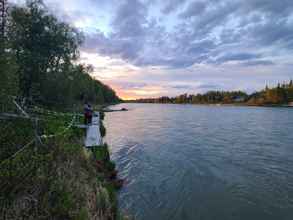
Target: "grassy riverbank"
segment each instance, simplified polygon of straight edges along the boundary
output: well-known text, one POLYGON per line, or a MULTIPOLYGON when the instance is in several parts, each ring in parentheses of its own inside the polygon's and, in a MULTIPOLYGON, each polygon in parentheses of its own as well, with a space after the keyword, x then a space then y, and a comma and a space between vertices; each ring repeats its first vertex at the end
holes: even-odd
MULTIPOLYGON (((119 219, 123 219, 118 212, 116 194, 118 185, 114 180, 116 174, 115 169, 115 165, 110 159, 110 153, 107 145, 98 146, 89 151, 83 146, 84 130, 77 128, 73 126, 68 128, 68 126, 72 121, 73 115, 53 114, 43 114, 39 117, 38 132, 40 132, 41 140, 34 140, 32 144, 25 146, 31 139, 35 139, 36 128, 30 119, 13 118, 9 119, 1 120, 0 131, 1 129, 1 153, 0 178, 1 182, 0 195, 0 219, 119 219)), ((101 125, 101 133, 105 135, 105 128, 101 125)), ((79 121, 83 119, 79 115, 75 120, 79 121)))

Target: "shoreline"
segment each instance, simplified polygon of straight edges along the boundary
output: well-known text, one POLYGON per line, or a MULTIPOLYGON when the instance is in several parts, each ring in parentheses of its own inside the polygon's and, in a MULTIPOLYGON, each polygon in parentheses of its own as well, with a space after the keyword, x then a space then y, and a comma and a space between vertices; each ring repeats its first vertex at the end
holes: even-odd
POLYGON ((265 105, 250 104, 242 103, 233 103, 229 104, 219 103, 163 103, 145 102, 129 102, 125 101, 127 102, 117 103, 120 104, 158 104, 181 105, 186 105, 211 106, 221 106, 226 107, 232 106, 249 107, 264 107, 289 108, 293 108, 293 105, 285 104, 277 105, 279 104, 265 105))

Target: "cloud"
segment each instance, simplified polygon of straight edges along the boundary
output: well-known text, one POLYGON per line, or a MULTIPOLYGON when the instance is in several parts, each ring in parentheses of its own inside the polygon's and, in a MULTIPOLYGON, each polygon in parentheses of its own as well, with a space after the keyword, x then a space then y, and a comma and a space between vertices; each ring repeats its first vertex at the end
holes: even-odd
POLYGON ((208 84, 204 83, 206 84, 202 84, 198 86, 197 85, 197 89, 208 91, 209 90, 219 90, 222 86, 223 85, 212 84, 208 84))
POLYGON ((172 94, 186 90, 204 91, 208 89, 234 89, 241 88, 251 90, 251 86, 260 87, 265 81, 274 82, 292 77, 292 67, 284 64, 289 63, 293 56, 293 0, 287 0, 188 0, 101 0, 97 1, 91 0, 47 0, 46 2, 53 12, 64 20, 85 31, 85 41, 81 49, 89 59, 83 57, 83 62, 95 64, 95 76, 105 79, 117 88, 124 89, 134 94, 134 90, 140 90, 140 96, 147 96, 147 92, 154 91, 163 93, 167 91, 172 94))
POLYGON ((182 92, 186 92, 195 93, 196 91, 200 91, 204 90, 205 91, 212 90, 216 90, 222 87, 220 86, 222 85, 211 83, 205 83, 197 81, 198 82, 192 83, 188 83, 184 82, 180 83, 176 83, 171 85, 167 85, 166 87, 178 90, 182 90, 182 92))
MULTIPOLYGON (((162 3, 154 0, 146 2, 138 0, 126 0, 118 5, 111 22, 111 33, 106 35, 100 31, 88 34, 83 49, 88 52, 92 52, 111 57, 120 58, 137 66, 159 66, 163 68, 187 68, 195 64, 204 63, 211 63, 222 64, 231 61, 238 61, 258 59, 261 55, 255 55, 256 51, 262 51, 265 46, 275 46, 271 50, 261 54, 264 59, 276 50, 285 49, 290 51, 293 47, 293 22, 289 20, 293 13, 274 1, 258 0, 254 1, 232 0, 217 1, 213 0, 203 1, 199 0, 189 1, 182 1, 173 0, 162 3), (156 4, 160 4, 162 14, 172 15, 178 18, 172 29, 165 27, 170 24, 158 15, 153 14, 151 8, 156 4), (237 54, 235 51, 244 51, 237 54), (271 17, 272 13, 276 17, 271 17)), ((285 5, 289 8, 293 7, 291 1, 285 1, 285 5)), ((266 65, 269 63, 254 61, 259 65, 266 65)))
POLYGON ((242 62, 241 65, 246 66, 268 66, 275 65, 275 63, 273 61, 269 60, 252 60, 250 61, 242 62))
POLYGON ((132 89, 141 89, 147 87, 148 85, 147 83, 139 82, 122 82, 121 84, 120 82, 121 89, 127 90, 132 89))
POLYGON ((201 1, 195 1, 191 2, 187 9, 178 16, 183 19, 195 17, 195 16, 199 16, 205 12, 207 8, 207 2, 201 1))
POLYGON ((226 54, 220 57, 215 60, 215 63, 224 63, 230 61, 240 61, 251 60, 256 59, 261 57, 261 55, 252 53, 232 53, 230 54, 226 54))
POLYGON ((181 84, 177 85, 173 85, 168 87, 175 89, 183 90, 187 91, 186 90, 194 89, 196 87, 194 85, 184 84, 183 85, 181 84))
POLYGON ((259 25, 256 25, 252 28, 250 33, 251 37, 255 37, 259 45, 265 46, 274 44, 279 47, 288 49, 292 50, 293 48, 291 47, 293 40, 293 22, 288 22, 288 20, 283 18, 281 19, 270 20, 267 20, 263 23, 259 25))
POLYGON ((286 16, 292 13, 293 6, 293 2, 290 0, 275 1, 269 0, 242 0, 241 3, 242 3, 242 7, 247 11, 257 10, 264 13, 271 15, 280 16, 286 16))
POLYGON ((162 10, 161 11, 165 14, 170 14, 172 12, 177 11, 180 6, 185 5, 183 4, 187 1, 185 0, 166 0, 162 10))

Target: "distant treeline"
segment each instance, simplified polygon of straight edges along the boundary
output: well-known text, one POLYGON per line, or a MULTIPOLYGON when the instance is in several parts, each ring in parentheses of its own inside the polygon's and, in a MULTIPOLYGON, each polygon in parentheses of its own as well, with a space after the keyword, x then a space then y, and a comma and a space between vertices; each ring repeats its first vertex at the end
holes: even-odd
POLYGON ((118 102, 119 99, 113 90, 99 81, 92 78, 89 74, 93 71, 93 67, 78 64, 79 52, 79 47, 82 43, 83 39, 83 35, 69 25, 60 21, 49 12, 41 0, 31 0, 27 1, 25 6, 18 6, 10 4, 5 0, 0 0, 0 14, 1 18, 0 39, 0 102, 5 103, 7 97, 15 96, 29 103, 33 103, 47 105, 61 105, 68 106, 78 102, 88 101, 97 104, 118 102))
POLYGON ((171 97, 163 96, 165 97, 156 98, 140 99, 131 101, 129 102, 148 103, 163 103, 186 104, 235 104, 258 105, 280 105, 287 104, 293 101, 293 83, 292 79, 289 83, 279 84, 278 83, 277 87, 271 88, 266 87, 264 90, 248 95, 247 93, 240 91, 210 91, 204 94, 190 95, 186 94, 180 95, 176 97, 171 97))

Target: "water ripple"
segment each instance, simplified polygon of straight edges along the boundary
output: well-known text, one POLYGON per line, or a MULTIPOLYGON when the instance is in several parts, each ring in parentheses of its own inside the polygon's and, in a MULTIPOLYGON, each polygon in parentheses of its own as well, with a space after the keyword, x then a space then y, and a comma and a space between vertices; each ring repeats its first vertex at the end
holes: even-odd
POLYGON ((167 220, 196 219, 210 220, 215 219, 236 220, 259 219, 273 220, 277 219, 288 220, 293 219, 293 134, 293 109, 238 107, 215 107, 207 106, 173 105, 124 104, 118 108, 125 107, 132 110, 125 112, 109 113, 106 117, 107 136, 106 140, 111 146, 112 156, 116 162, 122 178, 126 179, 127 184, 120 192, 119 199, 121 208, 139 219, 167 220))

